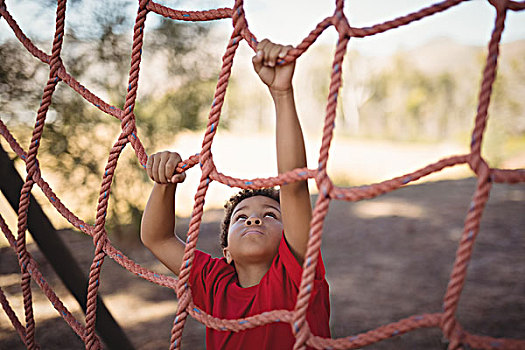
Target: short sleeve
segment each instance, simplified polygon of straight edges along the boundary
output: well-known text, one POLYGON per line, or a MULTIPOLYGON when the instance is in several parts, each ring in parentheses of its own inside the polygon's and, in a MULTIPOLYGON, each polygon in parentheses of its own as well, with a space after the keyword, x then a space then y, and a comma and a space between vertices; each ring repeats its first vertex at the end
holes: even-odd
POLYGON ((202 308, 205 308, 206 300, 206 277, 208 274, 208 266, 212 259, 210 255, 196 249, 189 280, 192 290, 193 297, 195 304, 202 308))
MULTIPOLYGON (((279 250, 279 257, 284 265, 287 272, 295 285, 296 285, 299 289, 303 271, 302 267, 297 260, 291 251, 285 238, 284 233, 280 243, 279 250)), ((316 267, 316 271, 314 281, 315 284, 319 283, 325 280, 325 270, 323 261, 321 255, 321 251, 319 253, 318 263, 316 267)))
POLYGON ((194 303, 199 307, 209 312, 209 309, 213 300, 213 294, 212 290, 214 286, 219 280, 219 276, 227 276, 233 274, 234 270, 230 265, 226 263, 225 259, 213 258, 208 254, 198 250, 196 250, 189 280, 191 286, 194 303))

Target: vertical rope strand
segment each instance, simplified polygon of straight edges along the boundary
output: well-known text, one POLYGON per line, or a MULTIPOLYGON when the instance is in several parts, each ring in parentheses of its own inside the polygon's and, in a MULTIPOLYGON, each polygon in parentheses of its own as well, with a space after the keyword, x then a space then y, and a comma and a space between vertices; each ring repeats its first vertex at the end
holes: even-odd
POLYGON ((332 75, 330 84, 322 142, 319 160, 319 170, 316 180, 320 191, 318 200, 316 204, 311 223, 310 236, 303 266, 303 271, 300 288, 297 298, 293 320, 292 329, 298 338, 293 349, 304 349, 309 336, 307 330, 306 315, 312 290, 313 282, 322 238, 322 227, 328 210, 329 200, 332 184, 327 174, 326 169, 329 149, 335 123, 338 93, 342 83, 342 65, 349 38, 343 35, 339 39, 333 62, 332 69, 332 75))
POLYGON ((202 218, 205 197, 210 181, 210 175, 215 168, 212 160, 211 151, 211 145, 219 124, 221 110, 223 105, 226 91, 231 73, 235 53, 242 38, 240 34, 245 24, 244 13, 242 6, 242 0, 236 0, 233 16, 234 30, 228 43, 228 46, 223 57, 223 63, 214 96, 212 107, 209 115, 208 122, 200 154, 200 160, 202 171, 200 182, 195 198, 194 206, 188 232, 184 255, 179 275, 179 280, 177 288, 177 295, 179 299, 176 315, 172 329, 170 349, 180 349, 182 333, 188 313, 187 308, 191 299, 191 294, 188 282, 190 272, 193 265, 194 254, 200 230, 200 225, 202 218))
POLYGON ((482 139, 486 126, 489 107, 493 84, 496 78, 497 65, 499 53, 499 45, 504 28, 506 16, 506 8, 502 9, 499 5, 496 9, 496 18, 493 31, 491 37, 488 47, 488 51, 478 100, 478 106, 474 129, 473 128, 471 143, 471 153, 472 157, 470 163, 472 169, 477 175, 481 160, 481 151, 482 139))
MULTIPOLYGON (((135 120, 132 112, 134 108, 135 104, 141 57, 143 42, 144 25, 148 11, 146 7, 148 0, 140 2, 134 28, 134 36, 131 57, 131 66, 129 76, 128 91, 124 107, 124 115, 121 122, 121 127, 122 131, 118 140, 110 151, 110 155, 105 170, 99 196, 93 241, 95 248, 94 258, 90 268, 89 280, 87 297, 86 324, 86 349, 99 349, 99 342, 95 333, 97 298, 97 293, 100 283, 100 273, 106 254, 103 249, 107 240, 107 233, 105 229, 105 225, 112 181, 119 157, 128 142, 133 139, 129 136, 136 133, 135 120)), ((145 159, 141 159, 140 162, 145 164, 145 159)))
POLYGON ((21 191, 18 214, 18 225, 17 250, 19 261, 21 267, 22 281, 21 285, 24 299, 24 307, 26 319, 26 338, 25 342, 28 349, 36 349, 37 347, 34 337, 35 335, 35 324, 32 306, 32 296, 30 283, 31 277, 28 269, 29 259, 26 246, 27 212, 29 205, 30 192, 34 183, 33 177, 39 168, 38 164, 37 155, 48 109, 51 103, 52 95, 55 89, 59 79, 57 74, 58 70, 61 66, 60 54, 63 42, 66 2, 65 0, 58 1, 56 16, 56 27, 51 54, 49 78, 45 87, 40 107, 39 107, 26 162, 26 169, 27 175, 21 191))
POLYGON ((488 200, 491 188, 490 170, 486 164, 478 176, 478 182, 469 211, 466 217, 464 228, 457 252, 456 257, 444 300, 444 316, 442 324, 444 334, 449 339, 454 339, 458 335, 453 333, 456 328, 456 324, 455 315, 466 276, 467 269, 471 256, 475 240, 479 232, 480 222, 485 205, 488 200))

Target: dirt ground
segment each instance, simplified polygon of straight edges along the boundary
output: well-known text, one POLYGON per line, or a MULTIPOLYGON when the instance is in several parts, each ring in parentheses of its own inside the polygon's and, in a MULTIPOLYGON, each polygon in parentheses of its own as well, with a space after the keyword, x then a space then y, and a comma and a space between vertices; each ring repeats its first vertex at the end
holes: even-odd
MULTIPOLYGON (((430 183, 410 186, 372 200, 356 203, 332 201, 325 224, 322 249, 331 293, 331 328, 333 337, 350 336, 416 314, 440 312, 463 223, 475 186, 474 178, 430 183)), ((458 318, 467 331, 496 337, 525 338, 525 184, 515 185, 495 185, 485 211, 458 311, 458 318)), ((171 328, 177 302, 171 290, 157 286, 132 275, 110 259, 106 259, 103 266, 100 293, 105 303, 137 349, 168 349, 171 328)), ((82 349, 84 345, 50 305, 35 284, 33 290, 38 342, 45 349, 82 349)), ((446 347, 440 329, 422 329, 372 345, 366 349, 442 349, 446 347)), ((0 248, 0 285, 22 321, 23 316, 18 263, 9 248, 0 248)), ((168 273, 139 242, 137 233, 122 237, 111 237, 112 242, 128 256, 144 266, 163 273, 168 273)), ((71 231, 60 231, 84 272, 88 273, 93 251, 91 238, 71 231)), ((32 244, 30 251, 38 262, 44 275, 77 318, 84 320, 79 306, 64 288, 36 247, 32 244)), ((205 214, 198 247, 218 256, 217 233, 222 212, 212 211, 205 214)), ((23 345, 4 314, 0 312, 0 349, 23 349, 23 345)), ((204 326, 192 320, 185 327, 183 345, 184 349, 204 349, 204 326)), ((178 232, 187 230, 188 219, 180 219, 178 232)))

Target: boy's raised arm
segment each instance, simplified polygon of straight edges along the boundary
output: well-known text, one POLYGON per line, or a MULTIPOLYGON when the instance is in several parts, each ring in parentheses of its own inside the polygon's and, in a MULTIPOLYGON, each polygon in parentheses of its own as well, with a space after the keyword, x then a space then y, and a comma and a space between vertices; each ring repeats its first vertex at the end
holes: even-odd
POLYGON ((175 225, 175 195, 177 184, 184 181, 186 174, 175 174, 176 165, 181 161, 181 157, 177 153, 171 152, 161 152, 152 155, 148 158, 147 167, 146 167, 148 175, 155 183, 142 217, 141 230, 141 239, 144 245, 166 266, 178 276, 184 252, 185 244, 176 236, 174 231, 175 225))
MULTIPOLYGON (((278 65, 278 59, 285 57, 291 46, 276 45, 266 40, 259 42, 256 55, 253 59, 254 68, 264 83, 268 86, 273 99, 276 111, 276 129, 277 161, 279 174, 298 168, 307 167, 304 139, 295 106, 292 81, 295 64, 278 65)), ((280 196, 282 217, 285 235, 288 245, 298 261, 302 264, 306 253, 312 212, 307 181, 301 181, 281 186, 280 196)))

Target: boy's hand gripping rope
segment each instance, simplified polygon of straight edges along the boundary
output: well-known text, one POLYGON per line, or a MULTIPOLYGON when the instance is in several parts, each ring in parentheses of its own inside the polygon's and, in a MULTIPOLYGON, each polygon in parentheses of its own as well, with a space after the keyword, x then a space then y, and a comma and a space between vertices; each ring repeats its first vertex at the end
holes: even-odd
POLYGON ((337 0, 335 14, 322 20, 298 46, 290 51, 284 60, 289 63, 302 55, 328 27, 334 26, 339 35, 332 71, 318 169, 296 169, 275 177, 249 180, 234 178, 221 173, 216 169, 211 151, 211 145, 219 124, 220 116, 236 50, 243 39, 255 51, 258 39, 250 32, 244 13, 243 0, 236 0, 233 7, 202 11, 185 11, 172 9, 148 0, 140 0, 135 23, 127 95, 122 109, 110 105, 92 93, 67 73, 60 57, 64 33, 66 0, 58 0, 55 34, 50 56, 35 46, 21 30, 8 11, 4 0, 0 0, 0 16, 5 19, 22 45, 34 56, 51 67, 49 76, 37 114, 31 142, 26 153, 0 119, 0 133, 18 156, 26 162, 27 177, 21 192, 17 239, 13 236, 0 215, 0 226, 20 261, 26 326, 20 323, 0 288, 0 302, 27 348, 36 350, 35 329, 31 298, 30 277, 34 279, 60 314, 85 343, 87 349, 100 349, 101 344, 95 333, 96 297, 103 260, 106 255, 140 277, 175 290, 179 299, 179 303, 172 330, 171 349, 180 348, 182 332, 188 313, 208 327, 220 330, 240 331, 278 321, 289 323, 296 337, 295 350, 307 347, 342 349, 358 348, 423 327, 440 327, 449 342, 449 349, 461 349, 463 345, 485 349, 525 349, 525 340, 500 339, 470 334, 457 322, 456 312, 473 246, 479 230, 480 219, 489 196, 492 183, 514 183, 525 182, 525 169, 512 170, 491 168, 481 155, 482 136, 486 127, 488 106, 495 77, 501 37, 507 11, 520 11, 525 9, 525 1, 488 0, 496 8, 496 19, 490 42, 479 95, 478 109, 472 134, 470 154, 451 156, 411 173, 365 187, 343 188, 334 186, 326 170, 334 127, 338 94, 340 89, 344 56, 350 38, 371 36, 402 26, 446 10, 463 2, 459 0, 443 1, 410 14, 366 28, 351 27, 344 15, 344 0, 337 0), (324 339, 311 334, 306 319, 306 315, 314 272, 322 239, 322 227, 331 199, 356 201, 389 192, 430 174, 458 164, 469 164, 479 181, 469 211, 444 300, 443 313, 415 315, 361 334, 337 339, 324 339), (137 132, 134 110, 140 68, 145 22, 148 12, 154 12, 168 18, 184 21, 206 21, 231 18, 233 29, 225 54, 200 152, 179 164, 176 171, 183 172, 200 162, 202 174, 195 201, 180 277, 176 279, 155 273, 138 265, 111 245, 105 229, 105 223, 110 191, 119 156, 129 141, 141 165, 145 167, 147 156, 137 132), (206 192, 211 181, 241 188, 256 188, 276 186, 309 178, 315 179, 320 192, 311 223, 311 232, 304 264, 301 285, 295 310, 275 310, 239 320, 219 319, 200 310, 193 303, 188 279, 198 238, 206 192), (121 120, 121 133, 110 152, 101 185, 95 226, 90 226, 67 209, 41 176, 37 155, 46 117, 54 90, 61 80, 90 103, 105 113, 121 120), (90 270, 85 327, 71 315, 46 282, 26 247, 27 212, 30 191, 35 183, 39 186, 57 211, 78 229, 94 238, 95 252, 90 270))

